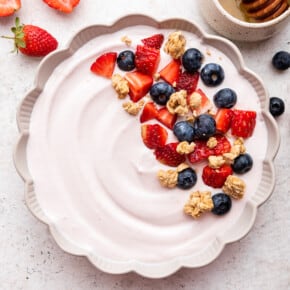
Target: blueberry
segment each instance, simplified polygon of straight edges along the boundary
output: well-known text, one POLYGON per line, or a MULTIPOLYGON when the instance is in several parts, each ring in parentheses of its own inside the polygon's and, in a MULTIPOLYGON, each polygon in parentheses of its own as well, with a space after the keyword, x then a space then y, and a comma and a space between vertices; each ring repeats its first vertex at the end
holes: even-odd
POLYGON ((120 69, 124 71, 130 71, 134 69, 135 67, 135 56, 134 52, 133 52, 129 50, 125 50, 125 51, 120 52, 117 58, 117 64, 120 69))
POLYGON ((189 189, 191 188, 196 184, 197 180, 197 175, 195 171, 191 168, 187 168, 178 173, 177 187, 181 189, 189 189))
POLYGON ((225 88, 220 90, 214 95, 213 100, 217 108, 231 108, 236 104, 237 100, 237 94, 232 89, 228 88, 225 88))
POLYGON ((186 50, 182 57, 182 62, 183 66, 187 72, 192 73, 196 72, 201 66, 203 58, 203 56, 201 52, 198 49, 192 48, 186 50))
POLYGON ((216 215, 223 215, 227 213, 231 208, 232 203, 231 199, 227 194, 223 193, 217 193, 212 196, 212 199, 214 206, 212 210, 212 213, 216 215))
POLYGON ((150 94, 154 102, 155 102, 160 105, 166 105, 166 104, 170 97, 175 91, 175 89, 169 84, 165 82, 157 82, 152 86, 150 90, 150 94))
POLYGON ((205 85, 212 87, 217 86, 223 82, 224 78, 224 71, 222 67, 218 64, 214 63, 210 63, 208 64, 207 64, 202 68, 200 76, 205 85))
POLYGON ((285 51, 279 51, 274 55, 272 59, 272 63, 275 68, 279 70, 285 70, 289 68, 290 66, 290 53, 289 53, 285 51))
POLYGON ((192 124, 186 121, 181 121, 176 123, 175 124, 173 130, 174 135, 176 136, 179 141, 186 141, 190 143, 191 142, 194 140, 194 129, 192 124))
POLYGON ((234 163, 232 164, 232 168, 234 172, 238 174, 242 174, 247 172, 250 171, 253 165, 253 160, 251 156, 247 153, 240 155, 234 159, 234 163))
POLYGON ((277 117, 284 113, 285 109, 285 105, 283 100, 277 97, 271 97, 270 99, 269 110, 272 115, 272 116, 277 117))
POLYGON ((207 139, 212 136, 216 133, 216 123, 213 117, 207 114, 200 114, 195 120, 193 125, 194 131, 194 139, 207 139))

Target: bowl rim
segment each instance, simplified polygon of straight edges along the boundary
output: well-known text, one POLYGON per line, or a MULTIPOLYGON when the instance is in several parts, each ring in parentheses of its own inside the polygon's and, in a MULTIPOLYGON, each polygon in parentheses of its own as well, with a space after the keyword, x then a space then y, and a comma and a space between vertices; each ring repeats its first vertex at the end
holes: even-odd
POLYGON ((220 0, 211 0, 221 14, 225 17, 230 21, 240 26, 247 28, 254 28, 252 29, 259 28, 266 28, 271 27, 283 21, 289 17, 290 15, 290 5, 287 10, 278 17, 271 20, 265 22, 257 23, 248 22, 240 20, 232 15, 224 8, 220 2, 220 0))

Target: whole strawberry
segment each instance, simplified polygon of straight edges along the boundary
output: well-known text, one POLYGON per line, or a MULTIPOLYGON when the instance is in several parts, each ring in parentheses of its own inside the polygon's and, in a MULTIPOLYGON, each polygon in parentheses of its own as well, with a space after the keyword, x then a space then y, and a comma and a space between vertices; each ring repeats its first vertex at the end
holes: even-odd
POLYGON ((14 51, 19 51, 24 54, 29 56, 40 57, 44 56, 53 51, 57 48, 58 44, 57 40, 49 33, 45 30, 37 26, 20 24, 18 16, 15 21, 15 26, 10 30, 14 33, 14 37, 5 37, 3 38, 14 39, 14 44, 15 48, 14 51))

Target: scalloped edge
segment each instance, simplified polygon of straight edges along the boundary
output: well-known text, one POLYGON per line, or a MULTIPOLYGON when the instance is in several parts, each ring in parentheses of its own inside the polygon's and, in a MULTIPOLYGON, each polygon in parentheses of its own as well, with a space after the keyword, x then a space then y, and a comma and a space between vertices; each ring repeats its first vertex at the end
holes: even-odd
POLYGON ((55 51, 43 59, 38 68, 33 89, 25 96, 18 109, 17 116, 17 122, 20 133, 14 152, 14 164, 25 185, 25 198, 27 206, 36 218, 48 225, 51 234, 57 243, 64 251, 74 255, 85 256, 95 266, 102 271, 113 274, 127 273, 132 271, 149 278, 160 278, 168 276, 183 267, 196 268, 204 266, 215 260, 220 254, 226 245, 242 238, 251 230, 255 220, 258 207, 268 199, 273 191, 275 184, 275 173, 273 161, 278 151, 280 143, 280 137, 277 123, 268 111, 269 96, 260 78, 253 72, 246 68, 241 54, 237 47, 230 41, 221 37, 207 34, 195 24, 178 18, 170 19, 159 22, 145 15, 130 15, 121 18, 111 25, 94 25, 82 29, 73 37, 65 49, 55 51), (247 203, 240 218, 223 236, 219 236, 203 251, 195 254, 176 258, 166 262, 150 264, 132 260, 125 262, 118 262, 97 256, 82 249, 58 231, 45 215, 38 202, 32 179, 29 173, 26 157, 26 148, 29 137, 29 128, 30 118, 34 105, 46 82, 56 66, 69 57, 80 47, 93 38, 105 34, 136 25, 145 25, 157 28, 176 29, 192 32, 221 50, 226 53, 240 72, 250 77, 250 82, 257 88, 257 93, 261 102, 262 113, 266 122, 268 130, 268 145, 266 157, 263 164, 263 174, 257 191, 247 203))

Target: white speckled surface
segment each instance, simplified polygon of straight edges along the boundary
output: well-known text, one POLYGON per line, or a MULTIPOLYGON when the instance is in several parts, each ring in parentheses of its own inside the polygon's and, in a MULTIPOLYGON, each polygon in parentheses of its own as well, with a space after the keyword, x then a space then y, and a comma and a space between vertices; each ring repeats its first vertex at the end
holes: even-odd
MULTIPOLYGON (((18 133, 15 120, 16 110, 19 103, 32 86, 36 69, 40 60, 9 54, 13 44, 0 38, 0 122, 1 126, 0 149, 0 289, 56 289, 170 289, 274 289, 285 290, 290 288, 290 188, 290 159, 289 152, 290 132, 289 102, 290 92, 290 70, 280 73, 273 69, 270 62, 273 54, 279 50, 290 50, 290 27, 286 27, 284 31, 268 41, 257 43, 237 43, 244 57, 247 66, 262 77, 271 96, 280 96, 286 103, 286 113, 278 119, 281 135, 281 145, 275 162, 277 173, 276 189, 270 199, 259 209, 256 222, 250 234, 242 240, 226 247, 218 259, 208 266, 198 269, 183 269, 168 278, 157 280, 142 278, 133 273, 115 276, 103 273, 96 269, 83 257, 75 257, 65 253, 56 245, 45 226, 32 216, 24 203, 23 184, 13 165, 12 152, 18 133)), ((196 1, 188 0, 179 1, 175 0, 130 0, 107 1, 83 0, 71 15, 64 15, 53 10, 38 0, 23 1, 23 7, 17 14, 23 22, 42 26, 54 34, 62 48, 75 32, 88 25, 98 23, 109 23, 128 13, 143 13, 159 20, 169 18, 180 17, 197 22, 207 32, 214 33, 200 16, 196 1)), ((7 35, 15 17, 0 19, 0 35, 7 35)))

